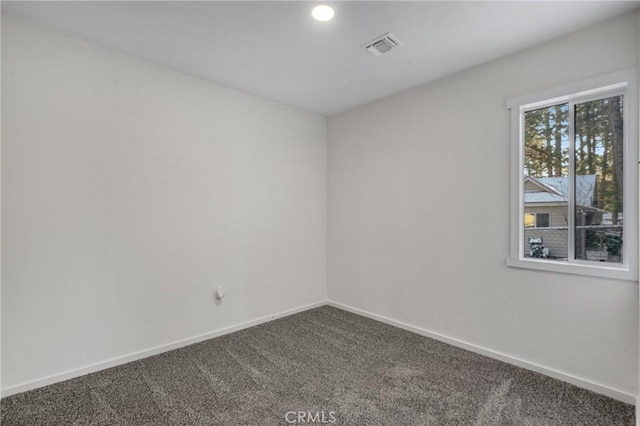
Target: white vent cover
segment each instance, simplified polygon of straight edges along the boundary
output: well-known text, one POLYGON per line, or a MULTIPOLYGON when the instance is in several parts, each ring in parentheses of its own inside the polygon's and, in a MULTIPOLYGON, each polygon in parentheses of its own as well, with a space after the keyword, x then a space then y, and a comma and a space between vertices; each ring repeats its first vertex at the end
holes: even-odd
POLYGON ((386 53, 404 44, 401 41, 391 33, 386 33, 373 40, 361 46, 375 56, 379 56, 386 53))

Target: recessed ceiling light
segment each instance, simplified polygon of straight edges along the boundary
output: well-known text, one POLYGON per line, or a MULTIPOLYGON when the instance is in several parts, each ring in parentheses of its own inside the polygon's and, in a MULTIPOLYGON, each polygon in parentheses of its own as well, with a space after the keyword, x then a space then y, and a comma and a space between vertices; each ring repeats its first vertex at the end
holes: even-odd
POLYGON ((326 5, 320 5, 315 7, 312 11, 312 15, 314 19, 322 22, 331 20, 334 16, 334 10, 330 7, 326 5))

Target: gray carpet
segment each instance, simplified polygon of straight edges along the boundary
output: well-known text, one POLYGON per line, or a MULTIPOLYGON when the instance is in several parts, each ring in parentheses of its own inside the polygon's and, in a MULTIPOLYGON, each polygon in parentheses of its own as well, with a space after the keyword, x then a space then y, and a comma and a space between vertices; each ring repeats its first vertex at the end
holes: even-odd
POLYGON ((634 407, 551 378, 463 350, 331 307, 322 307, 208 341, 64 382, 1 399, 2 426, 20 425, 285 425, 297 415, 291 411, 311 412, 304 420, 324 421, 331 424, 380 425, 610 425, 634 425, 634 407))

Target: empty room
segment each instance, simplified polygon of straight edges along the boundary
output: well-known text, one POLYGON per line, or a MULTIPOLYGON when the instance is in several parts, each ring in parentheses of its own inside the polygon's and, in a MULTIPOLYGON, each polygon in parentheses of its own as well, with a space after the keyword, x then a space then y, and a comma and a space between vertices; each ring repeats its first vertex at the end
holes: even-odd
POLYGON ((2 425, 295 425, 299 424, 473 426, 510 425, 638 425, 640 367, 638 270, 640 1, 408 1, 1 1, 1 154, 0 421, 2 425))

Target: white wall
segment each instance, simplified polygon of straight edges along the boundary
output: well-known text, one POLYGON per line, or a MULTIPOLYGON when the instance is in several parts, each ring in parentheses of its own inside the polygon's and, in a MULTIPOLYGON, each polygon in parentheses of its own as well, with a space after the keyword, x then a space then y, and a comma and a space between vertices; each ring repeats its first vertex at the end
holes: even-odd
MULTIPOLYGON (((16 19, 2 17, 2 389, 6 389, 85 366, 320 301, 325 298, 326 208, 326 122, 323 118, 190 77, 44 30, 16 19), (218 283, 228 288, 223 305, 214 306, 210 293, 218 283)), ((329 157, 329 296, 332 300, 509 355, 628 394, 638 393, 638 283, 509 269, 503 264, 508 251, 509 195, 509 117, 504 98, 638 65, 638 17, 635 13, 331 118, 329 157)))
POLYGON ((2 17, 2 388, 6 389, 38 379, 320 301, 326 299, 326 119, 175 72, 51 32, 16 19, 2 17), (218 283, 228 288, 224 304, 216 307, 210 294, 218 283))
POLYGON ((510 167, 509 112, 505 106, 506 97, 526 94, 573 81, 638 66, 638 16, 636 12, 374 103, 329 118, 329 254, 328 297, 333 301, 514 357, 601 386, 631 402, 638 391, 638 283, 506 268, 505 259, 509 251, 509 201, 510 167))

